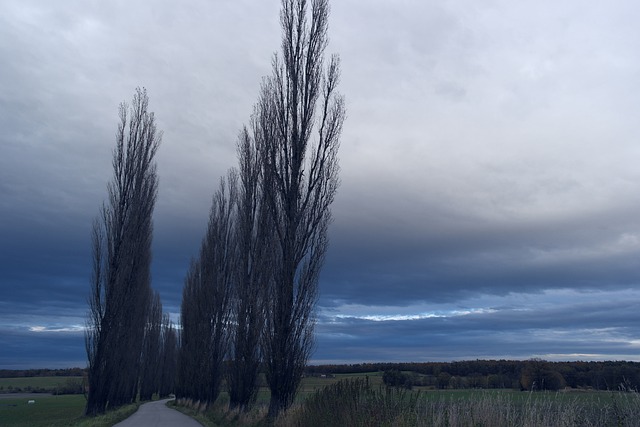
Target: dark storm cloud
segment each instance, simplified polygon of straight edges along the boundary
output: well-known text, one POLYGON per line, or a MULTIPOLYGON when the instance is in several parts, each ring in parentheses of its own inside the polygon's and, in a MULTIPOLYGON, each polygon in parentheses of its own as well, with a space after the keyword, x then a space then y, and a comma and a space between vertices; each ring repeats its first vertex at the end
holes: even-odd
MULTIPOLYGON (((638 333, 633 326, 640 320, 637 308, 639 294, 634 291, 632 299, 625 293, 619 293, 614 301, 602 303, 592 301, 573 304, 570 299, 571 294, 556 294, 555 299, 564 298, 565 302, 561 307, 554 305, 491 309, 486 311, 440 315, 417 319, 393 320, 376 320, 351 317, 324 317, 318 329, 319 351, 314 355, 318 363, 335 361, 356 362, 364 359, 369 361, 384 360, 413 361, 509 357, 524 358, 535 356, 553 359, 577 359, 634 358, 638 348, 638 333)), ((586 295, 573 295, 585 301, 586 295)))
POLYGON ((22 332, 10 331, 3 328, 0 331, 0 345, 3 349, 0 355, 0 366, 4 369, 27 369, 37 367, 57 368, 82 367, 86 365, 84 354, 84 338, 82 332, 22 332))
MULTIPOLYGON (((640 230, 640 222, 635 214, 638 206, 624 206, 618 211, 607 212, 585 218, 578 216, 569 220, 556 220, 535 224, 528 223, 510 224, 487 223, 480 220, 455 223, 455 219, 435 218, 427 209, 422 216, 404 217, 405 223, 381 220, 375 227, 337 219, 332 232, 332 246, 323 276, 322 301, 329 306, 333 301, 358 299, 362 304, 379 305, 403 305, 416 300, 448 301, 474 294, 487 293, 502 295, 511 292, 538 292, 545 289, 577 287, 583 289, 621 288, 637 285, 640 265, 638 238, 635 230, 640 230)), ((363 210, 361 214, 365 223, 367 215, 376 215, 363 210)))

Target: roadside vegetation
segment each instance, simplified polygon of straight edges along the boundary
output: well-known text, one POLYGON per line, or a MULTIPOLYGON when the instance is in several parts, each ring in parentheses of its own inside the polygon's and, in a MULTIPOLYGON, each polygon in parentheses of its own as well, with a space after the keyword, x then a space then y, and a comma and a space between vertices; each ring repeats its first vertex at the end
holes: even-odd
MULTIPOLYGON (((386 386, 383 381, 384 372, 369 372, 304 378, 298 394, 291 408, 276 419, 273 425, 282 427, 299 426, 460 426, 598 426, 635 426, 640 418, 640 395, 636 391, 626 390, 608 391, 568 389, 564 391, 523 391, 519 389, 440 389, 433 387, 415 387, 411 389, 386 386)), ((267 416, 269 399, 268 390, 262 389, 258 394, 256 403, 250 411, 244 412, 230 409, 227 395, 223 391, 215 404, 203 411, 182 407, 177 409, 195 418, 205 426, 218 427, 271 425, 267 416)))
POLYGON ((445 391, 422 392, 392 387, 373 387, 367 379, 357 378, 338 382, 318 391, 277 421, 280 426, 404 426, 555 426, 635 426, 640 418, 640 395, 636 392, 605 392, 565 393, 485 390, 445 391))

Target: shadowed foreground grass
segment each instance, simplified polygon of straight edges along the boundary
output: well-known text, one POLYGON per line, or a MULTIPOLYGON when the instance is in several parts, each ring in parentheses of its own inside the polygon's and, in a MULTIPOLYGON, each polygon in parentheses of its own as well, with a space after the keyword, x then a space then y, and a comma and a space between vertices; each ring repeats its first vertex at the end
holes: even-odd
MULTIPOLYGON (((323 388, 315 383, 316 392, 308 392, 285 414, 275 421, 275 426, 281 427, 300 426, 416 426, 482 427, 503 426, 545 427, 566 426, 637 426, 640 419, 640 395, 636 392, 523 392, 511 390, 450 390, 410 391, 382 387, 375 380, 375 385, 367 378, 354 377, 338 381, 328 381, 323 388)), ((260 396, 258 406, 245 415, 228 409, 227 397, 223 395, 213 407, 203 412, 185 408, 176 408, 195 417, 204 425, 212 427, 245 426, 257 427, 267 425, 266 419, 268 396, 260 396)))
POLYGON ((38 427, 60 427, 64 426, 79 427, 108 427, 125 419, 136 411, 139 404, 128 405, 98 417, 92 418, 83 416, 86 401, 84 395, 67 395, 53 396, 43 395, 34 398, 35 404, 28 404, 28 398, 6 398, 0 399, 0 426, 5 427, 23 426, 38 427))
MULTIPOLYGON (((509 390, 447 390, 411 391, 384 388, 377 377, 365 378, 354 376, 341 379, 305 379, 297 401, 291 409, 276 421, 275 426, 416 426, 484 427, 497 426, 636 426, 640 417, 640 394, 636 392, 602 392, 534 393, 509 390)), ((111 426, 134 413, 139 405, 130 405, 96 418, 84 418, 83 412, 86 401, 83 395, 64 395, 60 396, 37 396, 35 404, 27 404, 28 398, 12 398, 0 399, 0 426, 29 426, 40 427, 51 426, 94 427, 111 426)), ((258 427, 268 425, 265 419, 268 405, 268 391, 264 390, 259 394, 257 407, 246 414, 228 410, 228 398, 224 392, 214 406, 203 413, 186 408, 176 408, 195 418, 205 426, 223 427, 228 426, 247 426, 258 427)))
POLYGON ((590 393, 534 393, 511 391, 479 391, 471 390, 463 393, 415 392, 371 386, 366 379, 353 379, 333 384, 309 397, 303 404, 294 408, 276 423, 280 426, 413 426, 417 427, 428 426, 470 427, 493 426, 523 426, 527 427, 542 426, 637 426, 640 419, 640 395, 634 392, 590 393))

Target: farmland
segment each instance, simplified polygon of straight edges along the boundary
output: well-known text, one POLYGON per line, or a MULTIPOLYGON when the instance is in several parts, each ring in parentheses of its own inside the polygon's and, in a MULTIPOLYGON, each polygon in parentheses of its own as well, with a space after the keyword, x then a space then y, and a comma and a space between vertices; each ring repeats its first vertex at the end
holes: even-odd
MULTIPOLYGON (((593 426, 632 426, 640 417, 640 395, 635 392, 613 392, 588 390, 571 390, 556 392, 531 392, 509 389, 452 389, 442 390, 424 387, 416 387, 412 390, 384 387, 381 372, 338 374, 334 376, 304 378, 294 407, 275 423, 280 426, 349 425, 466 426, 492 426, 496 425, 513 426, 572 426, 576 425, 593 426)), ((227 412, 228 398, 224 392, 213 408, 201 414, 181 408, 185 412, 196 416, 201 423, 208 426, 262 426, 268 400, 268 390, 262 389, 258 396, 257 408, 246 414, 227 412)))
POLYGON ((65 426, 78 427, 108 427, 128 417, 137 409, 138 405, 129 405, 100 417, 88 418, 83 416, 86 401, 84 395, 61 395, 57 396, 47 395, 24 397, 13 396, 4 394, 0 400, 0 426, 7 427, 27 426, 32 427, 61 427, 65 426), (32 405, 27 402, 32 399, 36 401, 32 405))
MULTIPOLYGON (((296 402, 291 410, 277 421, 276 425, 283 427, 297 425, 321 425, 331 419, 333 425, 363 425, 456 426, 527 425, 534 426, 613 425, 618 426, 633 425, 640 416, 640 395, 635 392, 615 392, 569 389, 557 392, 533 392, 510 389, 436 389, 432 387, 415 387, 411 390, 384 387, 381 371, 307 377, 303 379, 296 402)), ((136 410, 135 404, 104 416, 90 419, 82 416, 86 401, 83 395, 76 395, 20 397, 16 394, 2 394, 0 401, 0 426, 74 426, 78 427, 109 426, 136 410), (36 404, 28 404, 28 399, 36 399, 36 404)), ((213 408, 196 417, 206 426, 262 426, 269 399, 268 389, 263 387, 259 393, 256 408, 246 415, 227 411, 228 395, 223 392, 213 408)), ((67 379, 58 377, 37 377, 33 378, 0 378, 0 384, 6 388, 52 388, 67 379)), ((185 412, 195 415, 193 411, 182 408, 185 412)))
POLYGON ((68 394, 74 393, 81 393, 82 377, 76 376, 70 377, 52 376, 46 376, 42 377, 26 377, 0 378, 0 393, 32 393, 30 392, 41 393, 68 394))
POLYGON ((359 426, 380 425, 435 426, 635 426, 640 415, 640 395, 634 392, 567 391, 563 392, 532 392, 512 390, 409 390, 398 388, 375 387, 366 379, 354 377, 349 380, 334 383, 308 397, 304 403, 293 409, 282 419, 278 420, 278 425, 285 426, 303 425, 308 426, 339 425, 359 426))
POLYGON ((128 416, 135 411, 138 405, 130 405, 101 417, 90 419, 83 417, 86 401, 85 397, 77 387, 82 385, 82 376, 38 376, 28 377, 20 377, 0 378, 0 426, 5 427, 18 426, 49 427, 64 426, 89 427, 110 426, 128 416), (29 404, 29 400, 33 400, 35 403, 29 404), (60 393, 60 395, 51 395, 54 393, 60 393), (63 394, 70 392, 77 394, 63 394))
POLYGON ((0 399, 0 425, 5 426, 12 426, 27 425, 36 427, 43 426, 49 426, 66 425, 71 421, 77 419, 82 415, 85 403, 84 395, 66 395, 58 396, 44 395, 36 397, 8 397, 0 399), (29 399, 34 399, 36 403, 32 404, 27 403, 29 399))

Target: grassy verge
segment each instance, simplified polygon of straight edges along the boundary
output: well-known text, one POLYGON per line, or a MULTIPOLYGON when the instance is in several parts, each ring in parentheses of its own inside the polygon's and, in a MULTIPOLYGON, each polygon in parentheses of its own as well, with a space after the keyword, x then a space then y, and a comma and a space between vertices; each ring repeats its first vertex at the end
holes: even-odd
POLYGON ((205 427, 220 427, 214 413, 207 413, 212 411, 201 412, 199 411, 185 406, 177 405, 175 404, 175 400, 171 402, 169 402, 168 406, 184 414, 193 418, 200 423, 205 427))
POLYGON ((133 404, 124 406, 113 411, 109 411, 104 415, 93 417, 82 417, 69 425, 73 427, 110 427, 124 420, 136 412, 141 403, 135 403, 133 404))
POLYGON ((220 397, 213 406, 204 411, 199 411, 193 408, 183 405, 179 405, 174 401, 170 402, 169 406, 195 419, 206 427, 232 427, 236 426, 251 427, 260 427, 269 425, 265 421, 268 405, 268 391, 266 396, 258 396, 258 401, 254 408, 246 413, 228 410, 228 398, 226 393, 222 393, 220 397))

